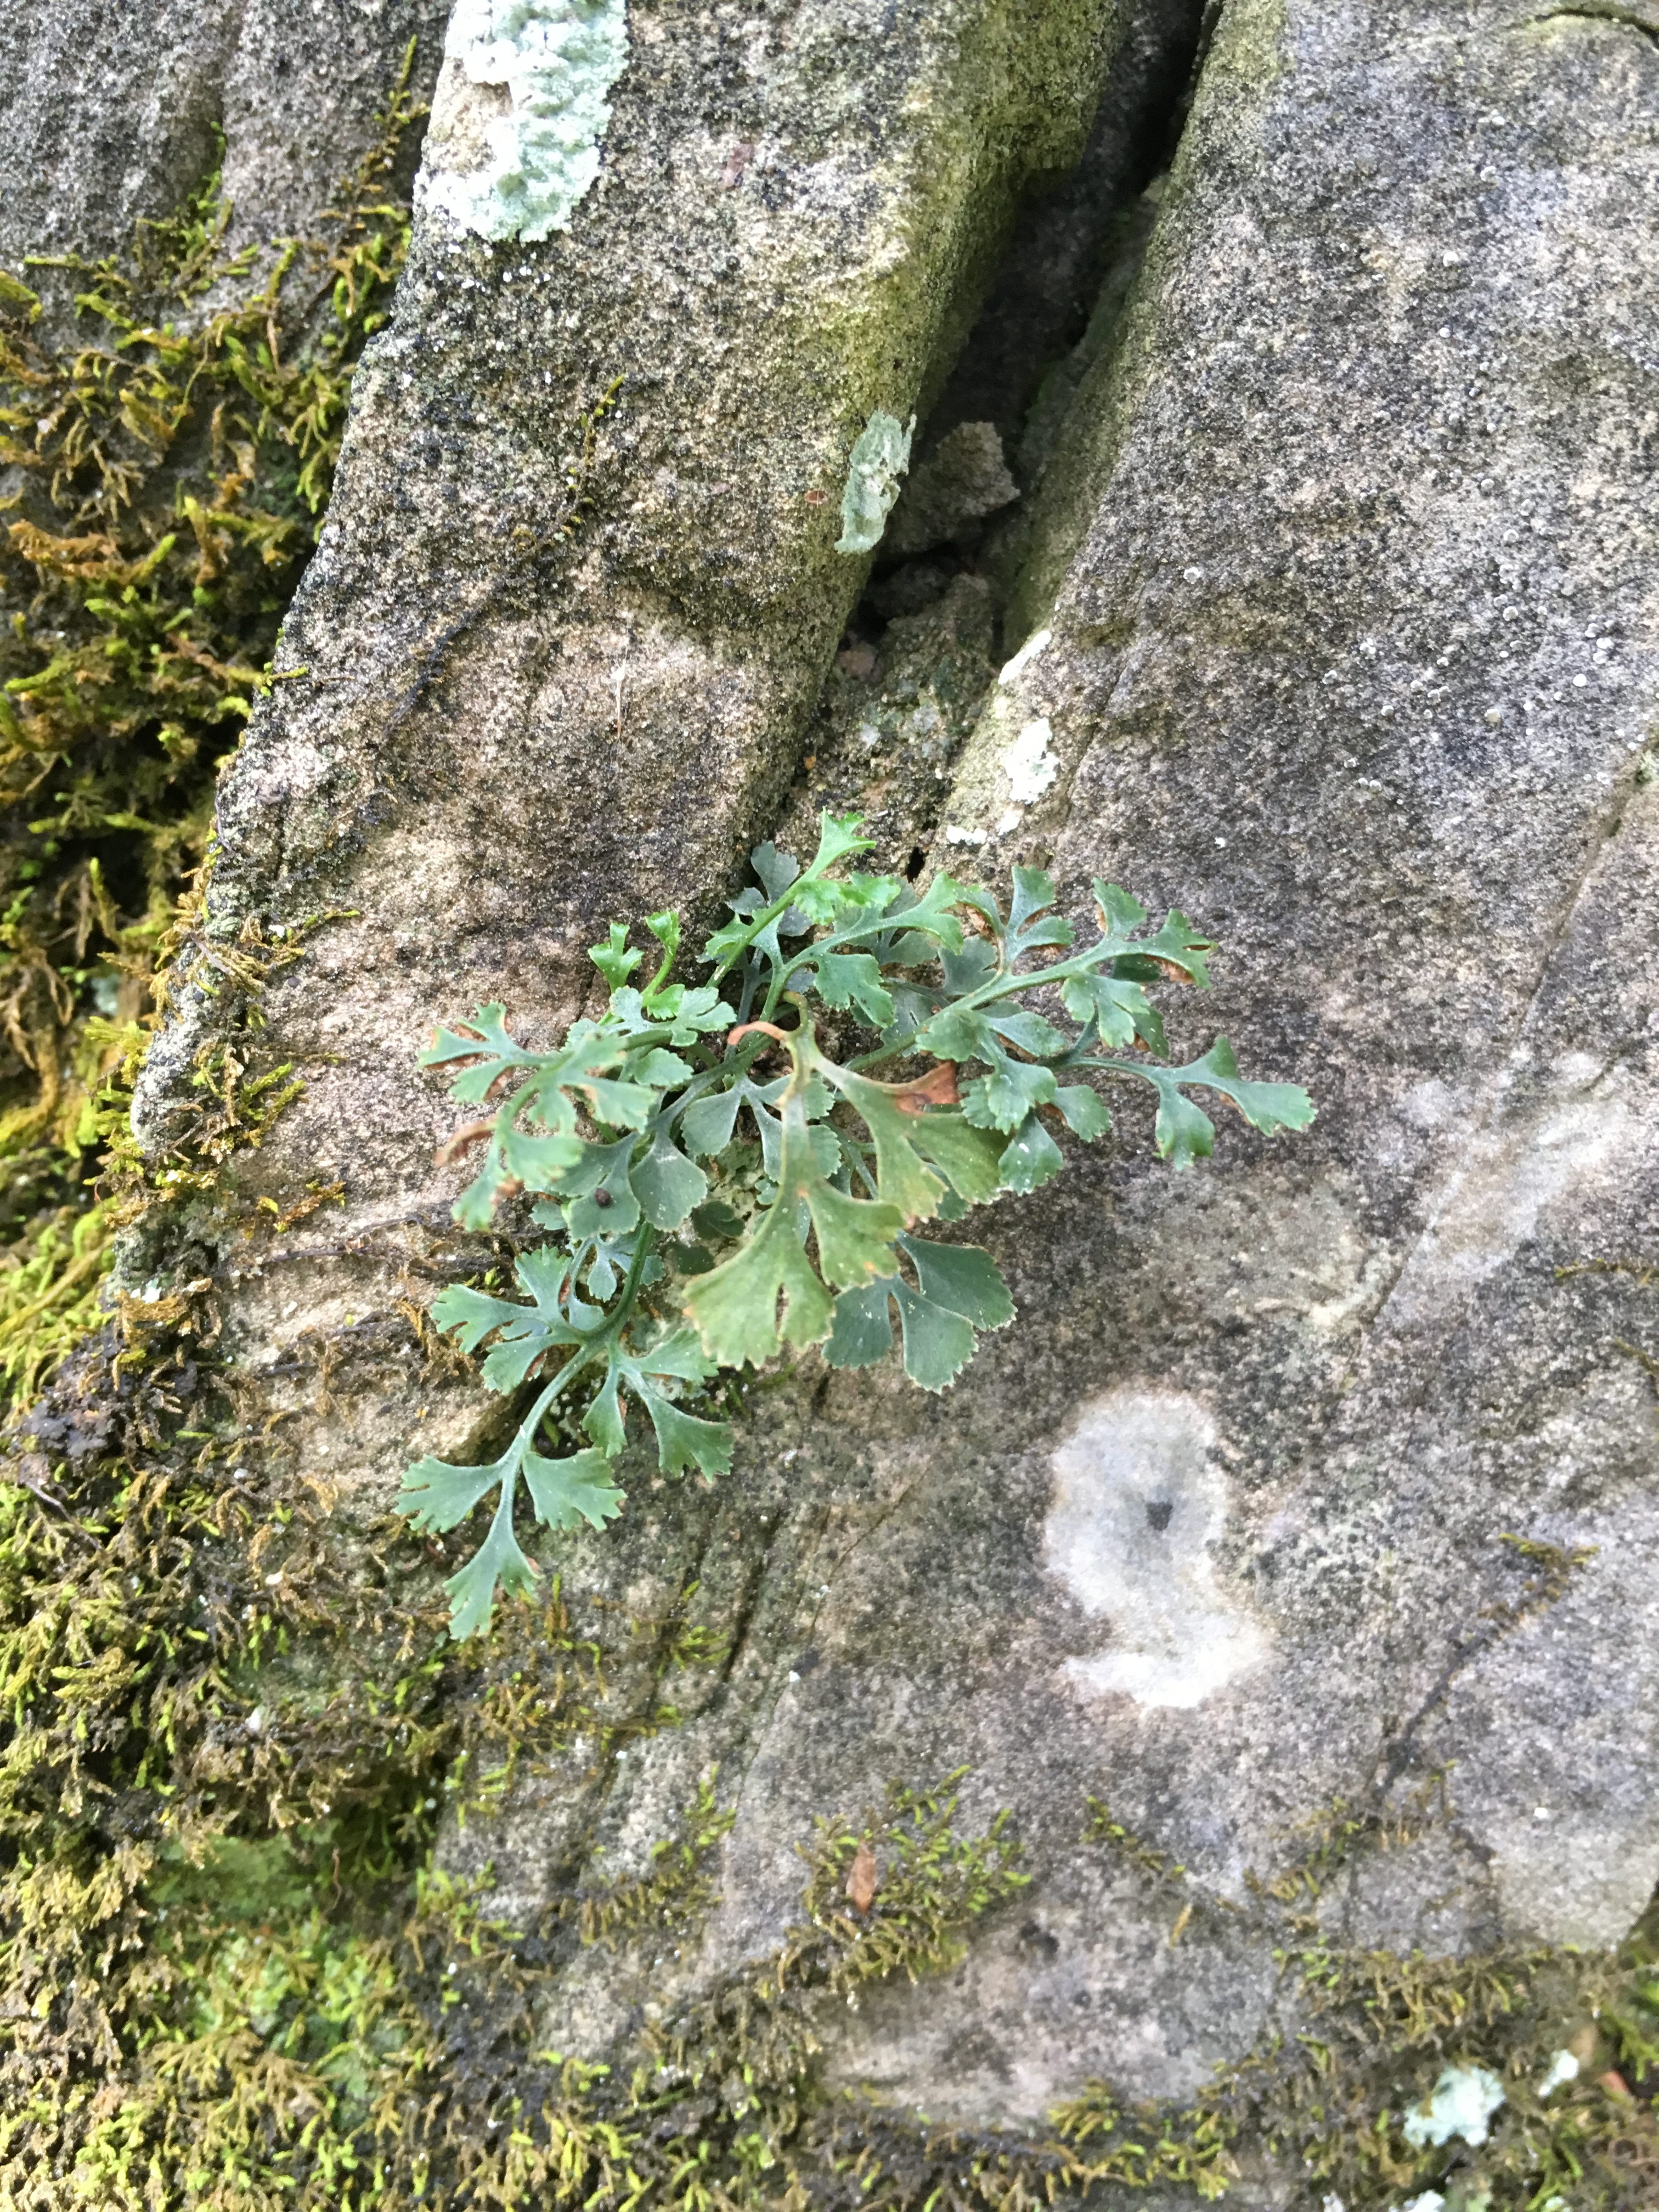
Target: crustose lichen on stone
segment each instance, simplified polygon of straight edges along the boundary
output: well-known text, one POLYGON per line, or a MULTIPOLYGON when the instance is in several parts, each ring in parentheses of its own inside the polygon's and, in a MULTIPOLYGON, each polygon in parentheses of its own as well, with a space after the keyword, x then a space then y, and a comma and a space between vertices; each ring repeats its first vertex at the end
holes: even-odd
POLYGON ((853 449, 842 504, 842 533, 834 550, 842 554, 857 555, 872 550, 882 537, 889 514, 898 496, 901 479, 908 472, 915 417, 902 426, 896 418, 879 410, 874 411, 853 449))
POLYGON ((422 207, 442 212, 465 229, 495 242, 544 240, 554 230, 566 229, 600 171, 599 143, 611 118, 608 95, 628 63, 629 42, 625 0, 458 0, 446 40, 447 80, 439 88, 426 167, 417 191, 422 207))

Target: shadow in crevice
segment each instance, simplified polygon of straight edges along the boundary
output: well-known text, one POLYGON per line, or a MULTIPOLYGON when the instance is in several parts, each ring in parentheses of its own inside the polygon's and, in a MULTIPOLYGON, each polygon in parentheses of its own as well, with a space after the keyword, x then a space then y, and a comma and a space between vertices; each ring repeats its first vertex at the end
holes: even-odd
POLYGON ((1164 0, 1146 11, 1111 73, 1080 160, 1066 176, 1028 192, 996 275, 918 445, 918 463, 959 424, 985 421, 996 428, 1023 491, 1030 486, 1021 460, 1027 425, 1045 380, 1083 337, 1133 231, 1135 204, 1150 183, 1167 169, 1185 120, 1206 18, 1206 0, 1164 0))
POLYGON ((1091 367, 1109 349, 1151 237, 1162 184, 1183 128, 1218 0, 1151 0, 1112 70, 1079 161, 1065 176, 1041 179, 1027 194, 982 306, 915 443, 911 471, 889 523, 808 733, 802 769, 775 835, 810 849, 819 809, 860 811, 876 841, 878 866, 914 874, 935 832, 954 762, 1006 653, 1003 612, 1030 528, 1026 520, 1073 399, 1091 367))
POLYGON ((985 574, 998 602, 1000 562, 980 556, 1041 483, 1066 411, 1087 368, 1109 340, 1147 248, 1163 181, 1186 119, 1217 0, 1160 0, 1145 12, 1109 76, 1080 161, 1065 176, 1041 180, 1026 196, 986 299, 915 443, 910 478, 891 518, 845 643, 879 647, 887 624, 933 604, 961 574, 985 574))

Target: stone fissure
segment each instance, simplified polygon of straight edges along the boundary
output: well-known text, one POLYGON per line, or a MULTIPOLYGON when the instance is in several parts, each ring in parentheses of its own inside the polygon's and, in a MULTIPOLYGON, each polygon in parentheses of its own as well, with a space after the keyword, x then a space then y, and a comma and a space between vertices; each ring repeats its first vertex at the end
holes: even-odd
POLYGON ((1529 23, 1546 23, 1572 19, 1613 21, 1636 29, 1659 46, 1659 7, 1645 0, 1576 0, 1576 4, 1553 7, 1541 13, 1523 19, 1529 23))
POLYGON ((1163 176, 1173 159, 1218 9, 1201 0, 1158 0, 1110 76, 1083 158, 1063 182, 1048 182, 1023 210, 992 289, 917 435, 911 480, 901 494, 806 738, 805 766, 772 830, 786 844, 810 843, 817 811, 827 805, 866 814, 884 865, 915 877, 929 851, 961 873, 973 855, 940 841, 951 768, 1014 643, 1004 632, 1036 534, 1045 531, 1043 483, 1079 389, 1109 358, 1150 242, 1163 176), (976 665, 936 699, 928 671, 951 664, 964 645, 976 665))

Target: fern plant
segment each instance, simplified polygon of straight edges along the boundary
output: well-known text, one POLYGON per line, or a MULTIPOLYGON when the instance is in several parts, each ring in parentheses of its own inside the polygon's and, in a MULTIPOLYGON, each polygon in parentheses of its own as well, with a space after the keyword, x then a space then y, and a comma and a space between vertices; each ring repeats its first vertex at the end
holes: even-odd
POLYGON ((891 1352, 896 1308, 905 1373, 925 1390, 945 1389, 974 1353, 978 1333, 1011 1322, 1014 1304, 988 1254, 918 1234, 922 1224, 955 1222, 1001 1191, 1033 1192, 1063 1166, 1055 1126, 1091 1141, 1111 1126, 1092 1076, 1136 1079, 1157 1091, 1156 1146, 1177 1169, 1212 1151, 1213 1125, 1188 1092, 1215 1091, 1262 1132, 1307 1127, 1314 1108, 1298 1086, 1243 1080, 1224 1037, 1190 1065, 1169 1067, 1163 1025, 1146 986, 1165 978, 1204 987, 1212 945, 1176 911, 1155 932, 1127 892, 1096 880, 1097 939, 1079 949, 1047 874, 1016 866, 1006 913, 987 890, 939 875, 925 889, 841 865, 869 848, 856 817, 825 816, 810 866, 763 844, 751 857, 756 878, 702 948, 708 981, 672 981, 682 929, 672 912, 646 917, 659 957, 648 982, 633 981, 646 956, 619 923, 590 955, 611 990, 603 1016, 578 1020, 550 1051, 519 1045, 498 1003, 437 1034, 422 1064, 455 1069, 453 1096, 493 1112, 459 1130, 447 1151, 483 1143, 483 1164, 453 1209, 462 1226, 485 1229, 505 1196, 533 1192, 532 1219, 552 1234, 516 1261, 520 1299, 453 1285, 434 1302, 432 1318, 470 1353, 489 1342, 483 1376, 497 1392, 530 1396, 512 1441, 489 1464, 462 1467, 425 1457, 408 1470, 398 1503, 420 1529, 447 1531, 497 1493, 485 1540, 447 1585, 457 1638, 487 1626, 496 1592, 527 1592, 536 1574, 514 1534, 519 1485, 545 1525, 604 1527, 624 1502, 614 1477, 630 1399, 649 1420, 664 1474, 720 1474, 732 1462, 731 1427, 686 1406, 722 1370, 819 1343, 832 1367, 871 1366, 891 1352))

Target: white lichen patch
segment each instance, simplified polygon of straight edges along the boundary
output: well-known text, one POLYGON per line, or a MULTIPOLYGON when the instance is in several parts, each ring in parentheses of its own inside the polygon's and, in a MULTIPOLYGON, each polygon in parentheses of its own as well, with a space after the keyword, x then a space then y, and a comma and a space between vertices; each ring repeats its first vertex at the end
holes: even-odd
POLYGON ((1214 1458, 1215 1431, 1209 1415, 1195 1399, 1180 1393, 1124 1389, 1109 1392, 1087 1406, 1051 1461, 1053 1498, 1044 1528, 1044 1565, 1087 1615, 1109 1620, 1113 1636, 1108 1649, 1065 1662, 1066 1677, 1084 1695, 1119 1694, 1147 1706, 1189 1710, 1262 1660, 1267 1641, 1253 1613, 1228 1598, 1218 1581, 1211 1551, 1225 1529, 1228 1501, 1225 1480, 1214 1458))
POLYGON ((842 505, 842 533, 834 550, 842 554, 856 555, 871 551, 879 541, 908 467, 915 417, 904 426, 895 417, 879 410, 873 413, 853 449, 842 505))
POLYGON ((1059 775, 1059 763, 1052 750, 1052 727, 1045 718, 1026 722, 1012 744, 1000 755, 1000 764, 1014 802, 1022 805, 1032 804, 1052 787, 1059 775))
POLYGON ((1402 2129, 1407 2140, 1415 2147, 1443 2146, 1454 2135, 1476 2148, 1487 2141, 1491 2117, 1506 2102, 1504 2089, 1497 2076, 1485 2067, 1453 2065, 1444 2068, 1427 2100, 1406 2116, 1402 2129))
POLYGON ((608 95, 626 65, 629 48, 626 0, 457 0, 446 39, 446 65, 436 96, 417 197, 422 206, 491 241, 545 240, 554 230, 566 229, 599 171, 599 145, 611 117, 608 95))
POLYGON ((1579 2061, 1571 2051, 1561 2048, 1554 2053, 1549 2068, 1537 2086, 1536 2094, 1540 2100, 1547 2098, 1558 2089, 1577 2079, 1581 2070, 1579 2061))

